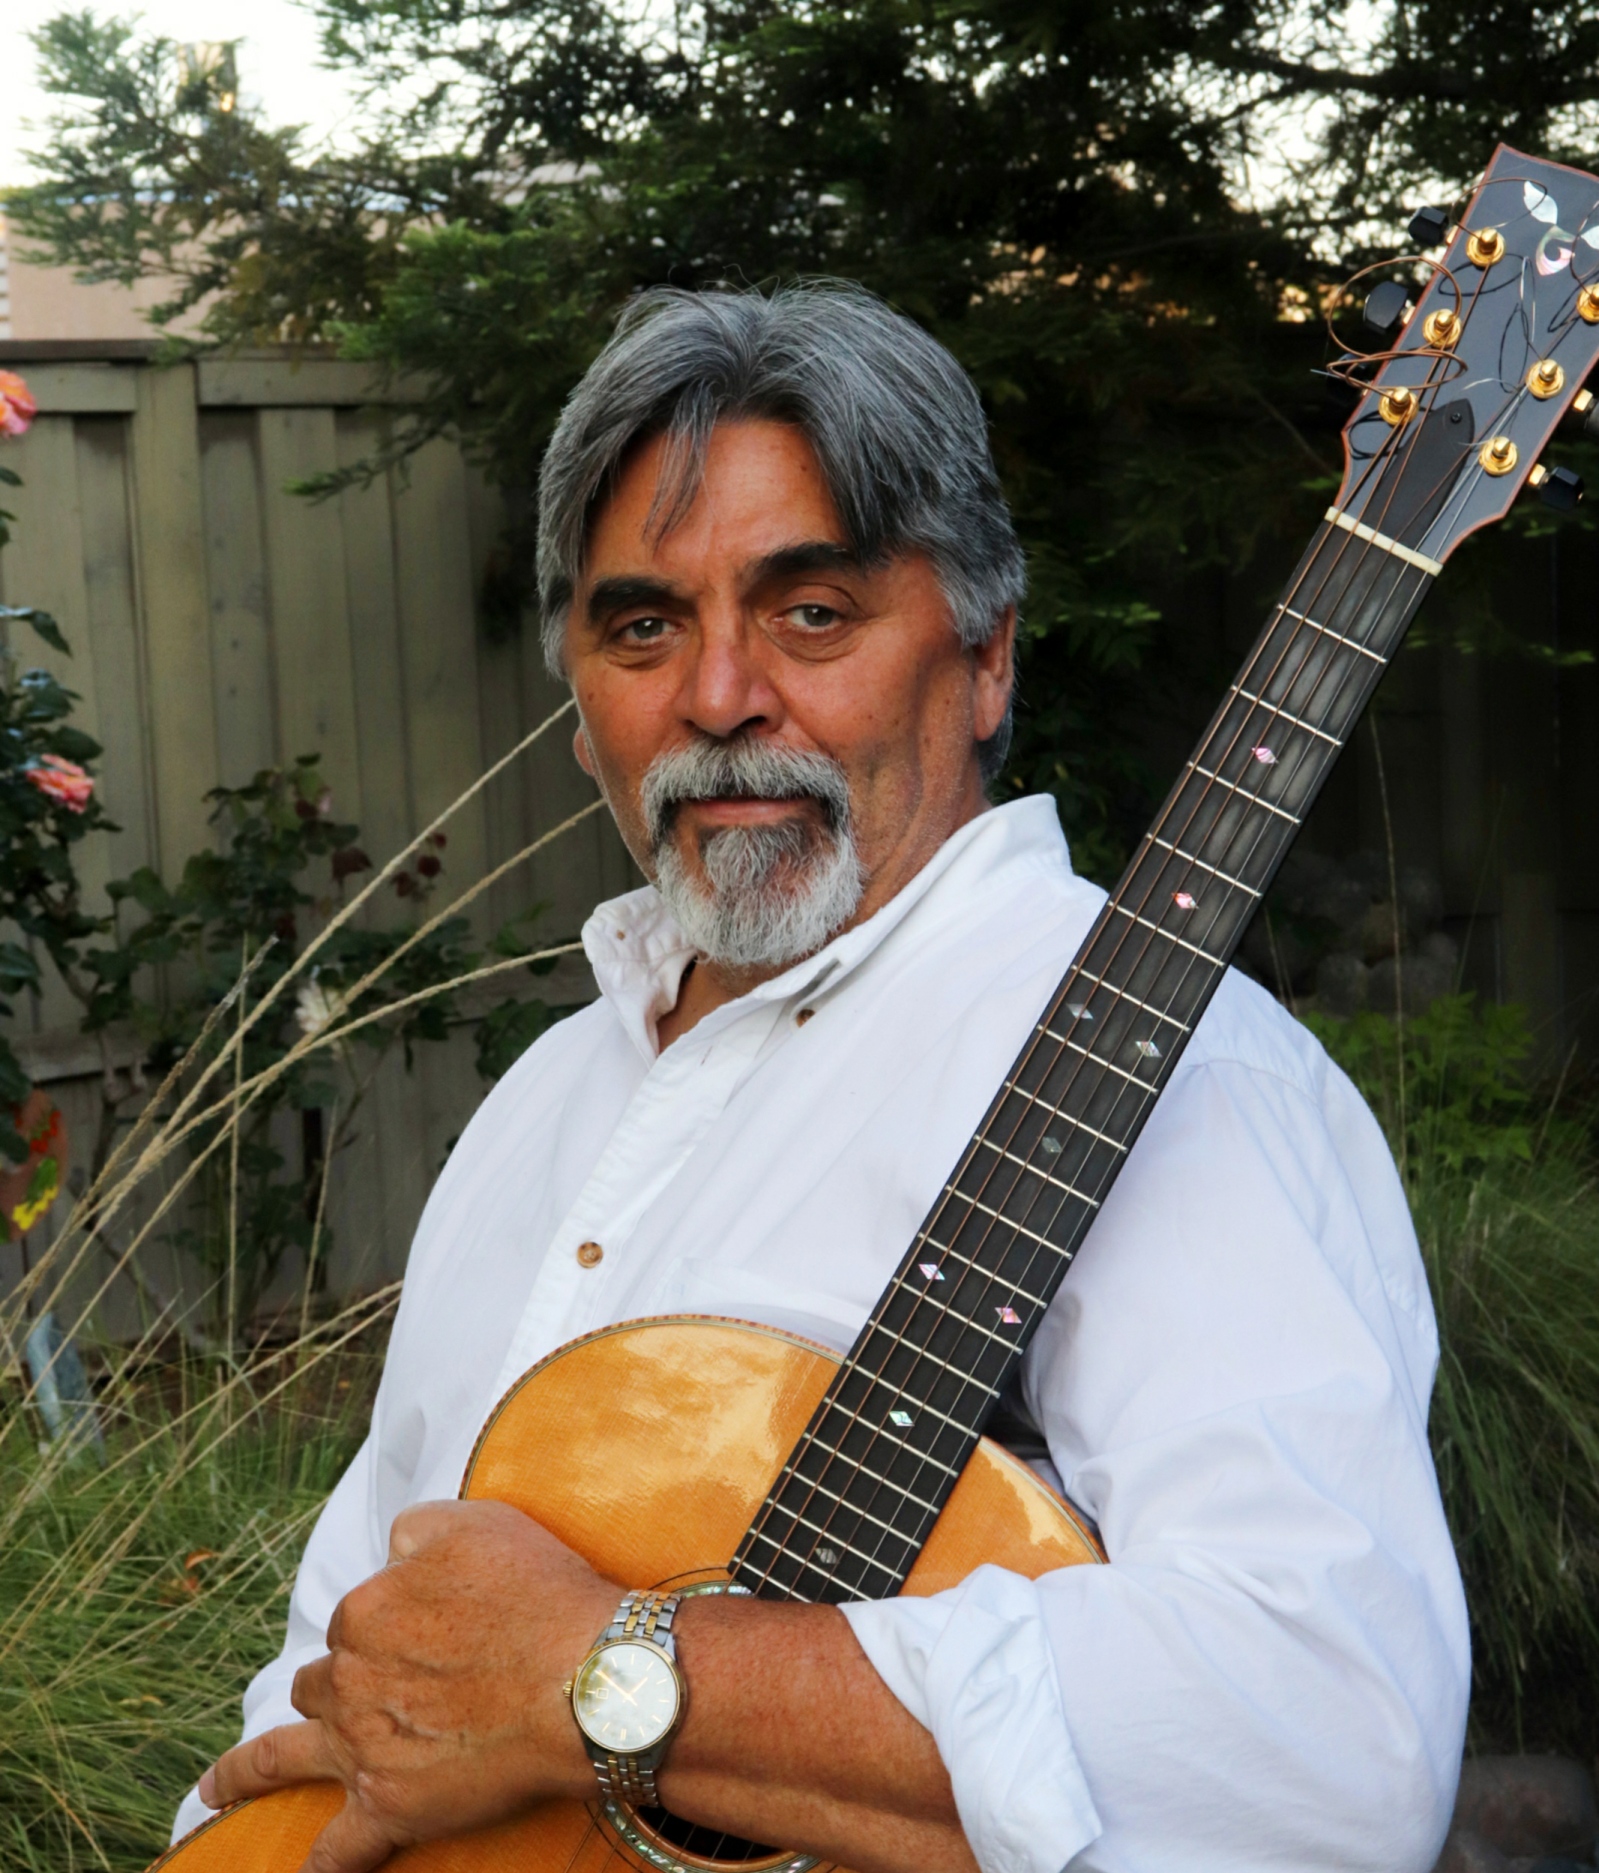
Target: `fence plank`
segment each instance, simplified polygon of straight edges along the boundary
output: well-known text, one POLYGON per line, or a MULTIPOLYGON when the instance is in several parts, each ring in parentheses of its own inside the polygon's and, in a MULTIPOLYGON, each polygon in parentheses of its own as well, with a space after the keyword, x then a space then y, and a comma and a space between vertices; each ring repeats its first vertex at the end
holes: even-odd
POLYGON ((262 503, 254 419, 248 414, 206 414, 200 422, 211 646, 221 784, 243 786, 259 771, 278 763, 273 635, 263 533, 262 503))
MULTIPOLYGON (((419 822, 426 823, 459 796, 484 770, 476 676, 478 641, 470 558, 469 522, 464 467, 458 450, 438 440, 416 454, 410 465, 409 483, 394 501, 397 581, 412 795, 419 822)), ((480 794, 450 824, 444 895, 446 899, 482 874, 487 865, 486 819, 480 794)))
POLYGON ((135 536, 140 616, 144 643, 159 870, 171 882, 189 855, 213 843, 204 796, 219 777, 204 540, 200 450, 193 366, 182 365, 138 373, 138 406, 131 422, 135 536))
POLYGON ((278 748, 286 765, 303 754, 317 753, 340 819, 362 820, 362 789, 342 532, 338 505, 287 494, 286 483, 335 468, 338 458, 334 415, 326 409, 263 409, 258 416, 268 575, 277 676, 278 748))
POLYGON ((116 418, 88 418, 75 424, 77 478, 81 503, 87 628, 101 701, 103 799, 122 830, 108 837, 111 875, 125 877, 154 858, 154 838, 143 670, 138 635, 128 481, 129 425, 116 418))
MULTIPOLYGON (((415 829, 409 770, 390 488, 384 477, 364 487, 352 486, 338 496, 344 554, 344 575, 354 677, 364 811, 361 827, 364 847, 377 865, 383 863, 406 843, 415 829)), ((380 423, 370 416, 342 416, 337 425, 338 466, 349 467, 365 459, 381 442, 380 423)))

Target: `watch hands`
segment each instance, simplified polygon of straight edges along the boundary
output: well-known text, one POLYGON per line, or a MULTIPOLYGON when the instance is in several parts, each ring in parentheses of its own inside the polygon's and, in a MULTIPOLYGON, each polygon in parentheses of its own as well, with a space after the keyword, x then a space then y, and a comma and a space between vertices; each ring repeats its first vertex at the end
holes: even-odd
POLYGON ((601 1668, 596 1665, 593 1675, 630 1702, 636 1705, 637 1701, 637 1693, 628 1691, 601 1668))

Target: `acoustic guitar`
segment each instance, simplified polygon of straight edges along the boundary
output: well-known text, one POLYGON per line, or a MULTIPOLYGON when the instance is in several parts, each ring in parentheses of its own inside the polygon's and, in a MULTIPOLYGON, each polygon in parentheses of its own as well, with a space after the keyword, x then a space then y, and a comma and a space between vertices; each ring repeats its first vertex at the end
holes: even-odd
MULTIPOLYGON (((1594 404, 1581 385, 1599 355, 1599 179, 1500 147, 1407 320, 1392 300, 1390 349, 1334 364, 1356 392, 1339 491, 1244 664, 845 1359, 763 1327, 686 1316, 622 1324, 562 1347, 518 1382, 481 1433, 461 1493, 515 1504, 617 1581, 831 1603, 941 1590, 986 1561, 1029 1575, 1106 1559, 1091 1527, 1027 1467, 981 1434, 1313 801, 1445 559, 1469 533, 1502 517, 1526 483, 1558 505, 1574 505, 1581 482, 1537 462, 1562 418, 1594 404)), ((663 1812, 600 1801, 546 1803, 509 1824, 400 1852, 395 1873, 809 1873, 811 1857, 726 1837, 663 1812)), ((291 1873, 344 1799, 338 1784, 315 1784, 239 1804, 203 1824, 155 1864, 166 1873, 291 1873)), ((1426 209, 1411 226, 1427 246, 1443 243, 1450 219, 1426 209)))

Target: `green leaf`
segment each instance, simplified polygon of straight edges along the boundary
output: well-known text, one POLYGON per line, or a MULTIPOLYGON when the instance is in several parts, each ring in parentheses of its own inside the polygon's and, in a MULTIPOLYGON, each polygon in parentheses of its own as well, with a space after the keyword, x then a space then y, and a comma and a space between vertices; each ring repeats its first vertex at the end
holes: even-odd
MULTIPOLYGON (((16 1057, 9 1042, 0 1037, 0 1104, 19 1107, 32 1091, 32 1082, 16 1057)), ((0 1148, 19 1161, 27 1155, 25 1143, 19 1157, 11 1151, 9 1140, 17 1136, 15 1130, 4 1118, 0 1116, 0 1148)))
POLYGON ((36 607, 16 607, 0 605, 0 621, 24 622, 30 625, 41 639, 53 648, 66 655, 71 656, 70 647, 55 620, 51 615, 36 607))

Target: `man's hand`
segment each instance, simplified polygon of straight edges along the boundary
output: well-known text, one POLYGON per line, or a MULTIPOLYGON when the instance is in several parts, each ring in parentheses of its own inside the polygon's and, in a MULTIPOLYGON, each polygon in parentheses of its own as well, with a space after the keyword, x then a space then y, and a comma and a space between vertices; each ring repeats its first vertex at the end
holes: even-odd
POLYGON ((592 1798, 595 1778, 560 1688, 612 1615, 622 1591, 522 1512, 493 1502, 442 1502, 406 1509, 392 1525, 389 1566, 344 1597, 328 1629, 329 1654, 296 1674, 292 1703, 308 1721, 275 1729, 230 1751, 201 1779, 200 1796, 212 1807, 311 1780, 339 1780, 347 1788, 346 1806, 316 1840, 305 1873, 369 1873, 401 1845, 488 1825, 556 1794, 592 1798))

